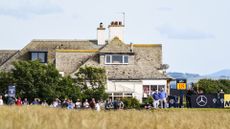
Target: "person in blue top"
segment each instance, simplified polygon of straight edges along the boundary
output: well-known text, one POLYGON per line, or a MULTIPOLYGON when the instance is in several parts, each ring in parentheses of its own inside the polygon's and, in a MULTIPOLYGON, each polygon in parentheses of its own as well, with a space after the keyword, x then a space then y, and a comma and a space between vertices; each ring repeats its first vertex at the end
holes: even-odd
POLYGON ((157 90, 155 92, 154 91, 152 95, 153 99, 153 106, 156 110, 158 108, 159 104, 159 94, 157 90))
POLYGON ((167 95, 164 89, 165 88, 162 88, 159 93, 159 97, 160 107, 162 108, 166 108, 167 100, 166 102, 167 95))

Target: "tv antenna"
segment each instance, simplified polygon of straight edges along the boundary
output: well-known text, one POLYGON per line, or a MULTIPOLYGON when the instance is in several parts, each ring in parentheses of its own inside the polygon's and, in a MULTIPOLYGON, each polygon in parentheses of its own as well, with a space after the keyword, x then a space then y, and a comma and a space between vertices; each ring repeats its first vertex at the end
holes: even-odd
POLYGON ((117 13, 122 14, 122 18, 123 22, 122 20, 124 27, 125 25, 125 12, 119 12, 117 13))

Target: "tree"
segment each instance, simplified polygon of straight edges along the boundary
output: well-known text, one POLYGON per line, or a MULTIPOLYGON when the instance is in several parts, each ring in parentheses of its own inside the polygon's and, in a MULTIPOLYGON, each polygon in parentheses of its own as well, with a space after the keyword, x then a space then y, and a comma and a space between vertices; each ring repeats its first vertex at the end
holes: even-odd
POLYGON ((106 80, 107 82, 106 72, 104 68, 101 68, 89 66, 84 66, 86 67, 81 67, 77 73, 75 74, 76 78, 76 84, 80 87, 83 94, 83 98, 86 99, 86 98, 89 99, 94 98, 97 100, 101 99, 105 99, 109 97, 108 96, 105 92, 106 80))
POLYGON ((13 81, 16 86, 16 95, 21 97, 23 98, 27 98, 31 101, 35 98, 39 98, 43 100, 48 100, 46 101, 50 102, 56 98, 70 98, 76 100, 79 96, 79 98, 82 96, 79 87, 75 86, 73 80, 69 77, 62 77, 59 73, 58 71, 53 64, 42 64, 38 62, 40 61, 18 61, 13 63, 14 67, 10 73, 2 73, 2 77, 8 78, 7 80, 6 78, 5 86, 9 82, 9 78, 13 81))
POLYGON ((34 98, 38 98, 50 100, 51 100, 59 95, 56 94, 56 87, 58 84, 61 77, 58 72, 53 65, 49 64, 45 65, 38 62, 40 61, 19 61, 13 63, 14 67, 12 71, 12 75, 15 81, 17 90, 17 96, 19 96, 23 98, 26 97, 30 100, 34 98))
POLYGON ((198 81, 195 85, 195 90, 200 89, 198 90, 203 90, 205 94, 206 93, 216 93, 220 91, 221 89, 226 93, 230 93, 230 80, 216 80, 206 79, 202 79, 198 81))
POLYGON ((72 101, 76 101, 78 99, 82 99, 82 96, 84 95, 82 95, 80 87, 75 85, 73 79, 69 76, 65 77, 63 77, 60 81, 57 89, 56 90, 59 97, 59 98, 63 99, 68 98, 74 100, 72 101))

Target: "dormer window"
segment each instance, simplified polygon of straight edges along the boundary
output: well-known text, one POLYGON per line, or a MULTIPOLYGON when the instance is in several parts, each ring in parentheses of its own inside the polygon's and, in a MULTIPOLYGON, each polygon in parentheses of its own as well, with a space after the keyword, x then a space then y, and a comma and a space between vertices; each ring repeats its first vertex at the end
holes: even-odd
POLYGON ((31 56, 30 60, 35 61, 35 60, 39 60, 41 64, 42 63, 47 63, 47 52, 30 52, 30 58, 31 56))
POLYGON ((105 55, 105 64, 128 64, 128 55, 114 54, 110 55, 105 55))

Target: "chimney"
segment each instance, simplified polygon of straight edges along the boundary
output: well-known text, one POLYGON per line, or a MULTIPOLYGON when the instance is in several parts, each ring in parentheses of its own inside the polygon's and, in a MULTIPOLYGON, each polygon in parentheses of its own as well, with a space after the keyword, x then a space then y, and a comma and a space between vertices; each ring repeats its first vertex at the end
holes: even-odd
POLYGON ((124 41, 124 36, 123 38, 124 32, 124 26, 121 21, 112 21, 110 25, 108 26, 109 30, 109 39, 107 40, 111 41, 114 37, 118 37, 121 41, 124 41))
POLYGON ((100 23, 98 28, 97 29, 97 41, 98 45, 104 45, 106 40, 105 33, 105 28, 103 27, 103 23, 100 23))

